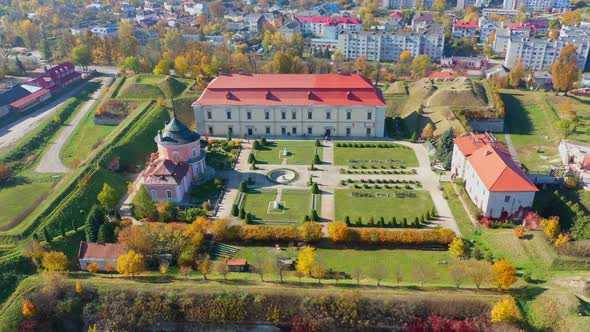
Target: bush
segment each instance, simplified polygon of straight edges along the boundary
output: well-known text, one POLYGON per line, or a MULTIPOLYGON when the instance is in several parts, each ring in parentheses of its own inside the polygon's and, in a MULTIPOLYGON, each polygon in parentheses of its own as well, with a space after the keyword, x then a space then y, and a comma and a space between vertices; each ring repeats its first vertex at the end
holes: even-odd
POLYGON ((247 163, 250 164, 256 160, 254 154, 252 153, 251 152, 248 156, 247 163))
POLYGON ((345 223, 348 227, 349 226, 351 225, 350 218, 349 216, 345 216, 345 223))
POLYGON ((260 140, 261 145, 263 146, 267 146, 268 144, 267 139, 265 137, 261 137, 260 140))
POLYGON ((244 220, 246 216, 246 212, 244 208, 242 208, 244 207, 240 208, 239 213, 239 218, 243 220, 244 220))
POLYGON ((240 184, 239 191, 243 193, 246 193, 248 190, 247 182, 245 181, 241 181, 240 184))
POLYGON ((234 203, 232 206, 232 208, 231 212, 232 216, 237 217, 239 214, 239 209, 237 205, 237 204, 234 203))
POLYGON ((321 160, 318 154, 315 154, 313 159, 313 163, 316 164, 321 164, 321 160))
POLYGON ((245 223, 249 225, 253 224, 254 223, 253 218, 253 217, 252 213, 247 213, 246 216, 245 223))
POLYGON ((313 182, 315 183, 312 183, 311 188, 311 193, 314 194, 320 194, 320 191, 317 183, 313 182))
POLYGON ((258 140, 254 140, 253 143, 252 147, 254 151, 255 150, 260 150, 260 142, 258 140))
POLYGON ((319 139, 316 139, 315 142, 315 146, 317 147, 321 147, 321 144, 319 139))
POLYGON ((310 213, 310 217, 311 221, 320 221, 320 218, 316 210, 314 209, 312 209, 310 213))

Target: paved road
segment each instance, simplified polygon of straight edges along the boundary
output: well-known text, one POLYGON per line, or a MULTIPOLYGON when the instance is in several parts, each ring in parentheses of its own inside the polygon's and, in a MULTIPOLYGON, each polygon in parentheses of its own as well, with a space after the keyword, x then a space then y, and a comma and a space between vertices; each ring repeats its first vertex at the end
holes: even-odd
POLYGON ((74 130, 92 107, 101 93, 104 86, 112 84, 112 78, 108 77, 100 77, 91 80, 97 82, 101 82, 101 87, 94 92, 91 97, 77 113, 70 123, 62 129, 55 141, 51 142, 49 147, 46 150, 35 171, 39 173, 67 173, 70 169, 62 163, 60 156, 60 151, 74 130))

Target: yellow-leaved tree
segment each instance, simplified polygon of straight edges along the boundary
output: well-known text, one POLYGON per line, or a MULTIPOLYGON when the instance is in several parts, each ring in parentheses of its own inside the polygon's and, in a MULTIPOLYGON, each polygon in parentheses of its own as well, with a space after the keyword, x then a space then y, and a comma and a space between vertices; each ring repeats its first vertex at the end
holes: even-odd
POLYGON ((316 253, 315 249, 309 246, 305 246, 300 252, 297 259, 296 270, 304 273, 308 276, 311 272, 311 269, 315 261, 316 253))
POLYGON ((496 303, 493 308, 491 313, 492 317, 492 322, 496 323, 499 322, 510 322, 510 323, 522 320, 522 315, 513 297, 508 296, 496 303))
POLYGON ((51 251, 43 254, 43 257, 41 263, 42 266, 45 270, 53 272, 60 271, 66 271, 69 262, 66 255, 62 252, 51 251))
POLYGON ((560 232, 559 219, 559 217, 555 216, 550 218, 542 220, 541 225, 543 228, 545 234, 551 241, 555 240, 560 232))
POLYGON ((347 240, 348 238, 348 227, 345 223, 339 222, 333 222, 328 225, 328 230, 330 238, 335 242, 342 242, 347 240))
POLYGON ((463 239, 458 237, 455 237, 451 243, 449 245, 449 253, 452 257, 459 258, 463 258, 465 255, 465 244, 463 239))
POLYGON ((513 265, 508 261, 504 259, 501 259, 496 261, 493 265, 494 275, 495 275, 495 279, 498 289, 505 290, 509 289, 512 284, 516 281, 516 271, 513 265))
POLYGON ((82 294, 83 290, 82 286, 80 281, 76 281, 75 286, 75 290, 77 294, 82 294))
POLYGON ((117 271, 122 274, 127 275, 131 275, 133 279, 133 277, 138 273, 142 272, 144 268, 144 260, 143 255, 139 254, 132 250, 130 250, 125 254, 119 256, 117 264, 117 271))
POLYGON ((86 268, 88 272, 95 273, 99 271, 100 269, 99 265, 95 262, 92 262, 88 264, 86 268))

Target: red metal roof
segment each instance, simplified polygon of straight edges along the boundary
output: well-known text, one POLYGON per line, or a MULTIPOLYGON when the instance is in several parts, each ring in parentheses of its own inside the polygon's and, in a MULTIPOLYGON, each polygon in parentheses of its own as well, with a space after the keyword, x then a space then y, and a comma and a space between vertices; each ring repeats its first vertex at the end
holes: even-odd
POLYGON ((231 259, 226 262, 226 265, 231 266, 243 266, 247 265, 247 263, 246 259, 231 259))
POLYGON ((343 24, 360 24, 362 23, 359 19, 351 17, 333 17, 315 16, 311 17, 307 16, 300 16, 296 18, 302 23, 322 23, 326 24, 330 23, 343 24))
POLYGON ((535 192, 539 190, 523 172, 513 160, 511 156, 507 151, 496 148, 490 145, 478 149, 470 156, 467 159, 486 187, 491 192, 535 192))
POLYGON ((513 29, 524 28, 537 29, 541 29, 547 27, 543 24, 539 23, 530 23, 526 22, 528 23, 513 23, 507 26, 507 28, 511 30, 513 29))
POLYGON ((394 12, 390 14, 390 18, 403 18, 403 15, 399 12, 394 12))
POLYGON ((126 253, 125 249, 122 245, 115 243, 107 243, 103 244, 97 243, 88 243, 81 240, 79 254, 78 259, 104 259, 115 260, 121 255, 126 253))
POLYGON ((181 163, 175 164, 172 160, 162 159, 158 159, 153 162, 149 164, 144 174, 146 184, 170 184, 179 185, 189 170, 189 165, 185 163, 181 163))
POLYGON ((495 142, 491 142, 489 137, 484 134, 475 134, 477 135, 460 137, 454 139, 454 142, 458 147, 462 154, 466 157, 471 155, 478 149, 484 146, 494 146, 495 143, 495 148, 509 153, 502 143, 497 141, 495 142))
POLYGON ((41 89, 37 91, 26 96, 15 101, 10 104, 10 107, 19 109, 20 108, 27 105, 32 102, 48 93, 50 93, 50 90, 46 89, 41 89))
POLYGON ((474 29, 478 27, 478 23, 474 21, 455 21, 454 24, 455 27, 467 28, 471 28, 474 29))
POLYGON ((233 74, 216 77, 209 85, 195 104, 200 105, 315 105, 350 106, 358 105, 375 106, 385 106, 381 91, 373 86, 371 82, 359 75, 323 74, 233 74))

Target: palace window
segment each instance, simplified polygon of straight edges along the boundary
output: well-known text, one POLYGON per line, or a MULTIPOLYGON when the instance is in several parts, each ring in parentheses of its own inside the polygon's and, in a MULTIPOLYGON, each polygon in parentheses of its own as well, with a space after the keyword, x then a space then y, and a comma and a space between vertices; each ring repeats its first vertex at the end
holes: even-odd
POLYGON ((156 190, 152 190, 150 191, 151 193, 152 199, 156 201, 158 200, 158 195, 156 190))
POLYGON ((172 191, 170 190, 166 190, 166 195, 167 199, 171 199, 172 197, 172 191))
POLYGON ((281 114, 281 118, 282 120, 286 120, 286 112, 282 111, 281 114))
POLYGON ((251 120, 252 116, 252 113, 251 112, 247 112, 246 114, 247 116, 247 120, 251 120))
POLYGON ((505 200, 504 201, 508 203, 509 201, 510 203, 510 196, 505 196, 505 200))
POLYGON ((265 120, 269 120, 270 116, 270 113, 267 111, 265 111, 265 120))
POLYGON ((351 120, 351 113, 349 110, 346 114, 346 118, 347 120, 351 120))
POLYGON ((367 115, 367 120, 372 120, 372 112, 368 112, 367 115))
POLYGON ((308 119, 312 120, 311 119, 313 118, 312 113, 311 111, 308 111, 307 115, 308 113, 308 119))
POLYGON ((212 115, 211 111, 207 111, 207 119, 210 119, 208 120, 212 119, 212 115))
POLYGON ((229 119, 227 120, 232 119, 231 112, 232 111, 227 111, 226 114, 226 118, 229 119))
POLYGON ((326 119, 329 120, 331 119, 331 112, 326 112, 326 119))

